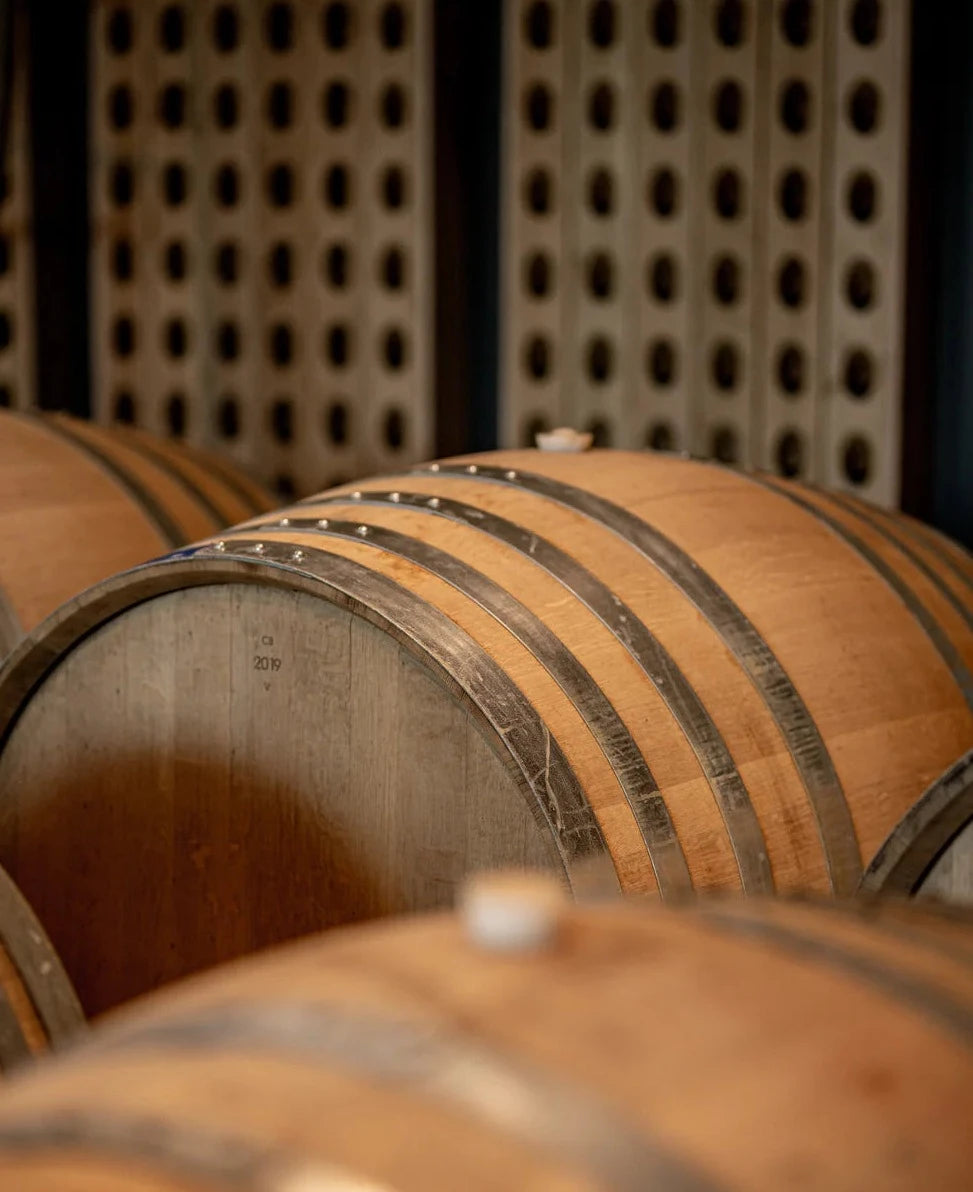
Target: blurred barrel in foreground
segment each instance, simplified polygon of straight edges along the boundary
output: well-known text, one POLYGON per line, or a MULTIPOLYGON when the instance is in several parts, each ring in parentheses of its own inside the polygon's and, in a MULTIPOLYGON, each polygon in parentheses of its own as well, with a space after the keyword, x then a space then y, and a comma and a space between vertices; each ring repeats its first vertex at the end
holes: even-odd
POLYGON ((76 995, 57 955, 32 911, 6 873, 0 868, 0 1071, 4 1074, 30 1058, 62 1044, 84 1029, 84 1017, 76 995))
POLYGON ((45 921, 90 1013, 217 960, 342 921, 447 904, 457 881, 471 869, 510 864, 554 868, 575 891, 659 893, 666 898, 712 889, 855 891, 869 862, 930 783, 973 744, 973 569, 962 553, 900 519, 799 486, 671 457, 598 450, 586 453, 502 452, 435 464, 317 496, 202 545, 107 581, 63 609, 15 653, 0 682, 0 854, 45 921))
POLYGON ((845 902, 821 906, 738 899, 702 901, 692 908, 572 907, 546 947, 498 955, 471 942, 451 915, 346 930, 240 965, 117 1014, 85 1047, 11 1083, 0 1103, 0 1181, 25 1192, 194 1191, 212 1187, 281 1192, 327 1189, 517 1189, 718 1192, 728 1189, 968 1189, 973 1152, 973 939, 969 921, 942 920, 914 906, 863 910, 845 902))
POLYGON ((61 415, 34 417, 0 411, 0 658, 29 629, 69 598, 101 579, 270 508, 270 497, 233 466, 215 458, 130 428, 107 428, 61 415))

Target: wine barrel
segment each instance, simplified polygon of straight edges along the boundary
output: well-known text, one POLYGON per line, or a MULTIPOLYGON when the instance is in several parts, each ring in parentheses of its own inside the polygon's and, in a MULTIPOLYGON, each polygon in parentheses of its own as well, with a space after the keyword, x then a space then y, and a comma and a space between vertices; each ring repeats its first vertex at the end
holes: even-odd
POLYGON ((0 681, 0 856, 44 918, 89 1014, 220 959, 340 922, 447 904, 458 880, 473 869, 510 864, 553 869, 577 892, 658 892, 666 898, 715 889, 854 892, 882 843, 931 782, 973 744, 973 619, 966 561, 957 552, 952 570, 905 523, 801 486, 651 453, 594 451, 576 455, 507 451, 436 464, 329 492, 101 584, 60 611, 13 656, 0 681))
POLYGON ((103 578, 272 507, 270 497, 234 467, 215 458, 131 428, 107 428, 62 415, 31 416, 0 411, 0 635, 0 658, 29 629, 69 598, 103 578))
POLYGON ((317 1189, 595 1189, 718 1192, 729 1189, 967 1189, 973 1152, 973 927, 915 909, 714 898, 680 910, 626 905, 566 908, 560 928, 544 946, 499 954, 468 936, 453 916, 439 915, 342 930, 236 966, 118 1013, 79 1048, 9 1083, 0 1102, 0 1180, 25 1192, 195 1191, 213 1187, 275 1192, 317 1189))
POLYGON ((30 907, 8 875, 0 868, 0 1070, 5 1076, 20 1064, 69 1040, 84 1029, 85 1021, 78 999, 55 951, 30 907))

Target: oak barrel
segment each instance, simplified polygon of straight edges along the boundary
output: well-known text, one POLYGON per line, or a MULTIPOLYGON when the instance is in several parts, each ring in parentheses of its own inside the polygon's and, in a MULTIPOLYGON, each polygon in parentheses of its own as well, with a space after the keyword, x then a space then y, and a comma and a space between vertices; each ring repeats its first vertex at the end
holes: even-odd
POLYGON ((78 999, 55 951, 32 910, 8 875, 0 868, 0 1072, 5 1076, 20 1064, 70 1040, 84 1029, 85 1021, 78 999))
POLYGON ((717 1192, 748 1190, 968 1189, 973 1152, 973 937, 970 920, 941 919, 916 904, 864 907, 714 898, 683 909, 574 906, 548 945, 501 955, 474 943, 452 915, 436 915, 342 930, 229 968, 114 1015, 78 1049, 10 1082, 0 1103, 0 1183, 23 1192, 197 1192, 216 1187, 261 1192, 344 1190, 510 1189, 717 1192))
POLYGON ((219 459, 127 427, 108 428, 62 415, 31 416, 1 411, 0 422, 0 658, 22 635, 66 600, 101 579, 271 508, 270 496, 235 467, 219 459))
POLYGON ((331 491, 101 584, 64 608, 17 650, 0 678, 0 856, 40 912, 90 1013, 218 960, 340 922, 448 904, 457 881, 472 869, 511 864, 553 869, 577 892, 682 894, 708 890, 854 892, 872 858, 927 787, 973 744, 973 568, 959 549, 905 520, 804 487, 675 457, 607 450, 573 455, 517 451, 450 460, 331 491))

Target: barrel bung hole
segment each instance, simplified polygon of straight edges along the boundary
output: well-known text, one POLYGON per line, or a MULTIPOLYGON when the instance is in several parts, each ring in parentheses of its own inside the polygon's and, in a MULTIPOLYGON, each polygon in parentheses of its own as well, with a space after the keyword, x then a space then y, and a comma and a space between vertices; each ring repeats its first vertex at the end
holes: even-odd
MULTIPOLYGON (((113 244, 110 257, 112 274, 116 281, 123 282, 131 280, 134 274, 134 249, 130 240, 124 238, 117 240, 113 244)), ((7 242, 5 237, 3 242, 6 247, 7 242)), ((5 266, 1 272, 7 271, 5 266)))
POLYGON ((552 352, 548 341, 543 335, 532 335, 526 342, 524 352, 524 367, 529 377, 535 381, 541 381, 547 378, 552 371, 551 364, 552 352))
POLYGON ((239 119, 239 99, 236 87, 229 83, 223 83, 214 90, 212 100, 214 121, 219 129, 226 131, 235 127, 239 119))
POLYGON ((185 244, 181 241, 173 241, 165 246, 163 258, 165 275, 173 282, 180 282, 185 279, 188 271, 188 262, 185 244))
POLYGON ((397 0, 384 6, 379 18, 379 31, 381 43, 385 50, 390 51, 400 50, 406 43, 408 35, 408 23, 404 5, 397 0))
POLYGON ((723 0, 717 6, 714 16, 715 35, 718 42, 726 48, 735 48, 744 43, 746 36, 746 11, 742 0, 723 0))
POLYGON ((219 53, 229 53, 238 48, 240 37, 240 18, 235 4, 219 4, 213 13, 212 26, 212 35, 213 45, 219 53))
POLYGON ((279 53, 289 51, 293 46, 295 38, 295 16, 292 4, 283 0, 269 5, 266 11, 264 27, 264 33, 267 46, 274 52, 279 53))
POLYGON ((327 436, 330 442, 338 447, 345 444, 350 440, 350 419, 348 402, 341 400, 336 400, 331 402, 325 414, 325 424, 327 436))
POLYGON ((785 344, 777 354, 776 371, 778 384, 783 392, 790 396, 795 396, 801 393, 805 384, 806 361, 803 350, 797 344, 785 344))
POLYGON ((865 485, 870 478, 872 463, 872 454, 870 445, 867 439, 861 435, 853 435, 846 441, 842 456, 842 461, 844 474, 848 481, 857 486, 865 485))
POLYGON ((849 15, 849 22, 852 35, 855 41, 861 46, 865 47, 874 46, 881 36, 882 9, 881 0, 855 0, 851 7, 849 15))
POLYGON ((136 421, 136 406, 133 394, 128 390, 122 390, 115 394, 113 405, 113 421, 120 424, 129 425, 134 425, 136 421))
POLYGON ((293 254, 290 244, 280 240, 272 246, 268 255, 268 273, 271 284, 276 288, 285 288, 291 285, 293 278, 293 254))
POLYGON ((406 422, 404 413, 396 407, 391 407, 386 413, 383 422, 383 437, 385 445, 391 452, 400 450, 405 446, 406 438, 406 422))
POLYGON ((657 451, 675 451, 676 441, 674 430, 668 422, 660 421, 654 423, 648 428, 645 438, 646 446, 657 451))
POLYGON ((333 289, 344 289, 349 283, 351 266, 350 261, 350 252, 346 244, 336 242, 325 247, 323 258, 323 272, 326 283, 333 289))
POLYGON ((775 460, 777 469, 780 475, 790 478, 797 477, 802 473, 804 465, 804 450, 802 437, 796 430, 790 429, 782 432, 777 441, 775 452, 775 460))
POLYGON ((241 427, 240 407, 238 399, 232 395, 224 395, 219 401, 216 420, 218 434, 222 439, 232 440, 238 437, 241 427))
POLYGON ((187 428, 187 404, 182 392, 173 392, 167 399, 165 411, 166 422, 170 434, 174 437, 180 438, 184 436, 187 428))
POLYGON ((651 90, 649 102, 649 120, 656 130, 662 133, 670 133, 678 126, 680 115, 680 107, 679 92, 675 84, 667 80, 662 80, 651 90))
POLYGON ((279 398, 272 403, 269 414, 269 421, 271 433, 276 442, 286 445, 292 442, 294 438, 294 413, 292 400, 285 398, 279 398))
POLYGON ((851 351, 846 358, 844 373, 844 385, 849 395, 857 399, 865 399, 872 389, 874 368, 871 356, 864 349, 858 348, 851 351))
POLYGON ((667 387, 674 383, 677 373, 677 359, 676 348, 673 342, 666 338, 657 338, 649 343, 646 355, 646 370, 649 378, 656 386, 667 387))
POLYGON ((734 464, 738 462, 739 454, 738 437, 735 429, 729 426, 719 426, 713 429, 710 442, 710 455, 723 464, 734 464))
POLYGON ((655 3, 650 6, 648 16, 649 35, 658 47, 666 49, 670 49, 676 46, 680 39, 680 10, 678 0, 655 0, 655 3))
POLYGON ((524 38, 529 45, 538 50, 548 49, 552 45, 554 37, 554 15, 551 3, 546 0, 535 0, 525 8, 523 27, 524 38))
POLYGON ((187 35, 186 26, 186 15, 183 5, 175 4, 170 4, 163 9, 159 21, 159 42, 162 49, 168 53, 175 53, 184 49, 187 35))
POLYGON ((134 100, 130 88, 124 84, 118 84, 109 91, 107 106, 109 123, 114 130, 123 131, 131 125, 134 117, 134 100))
POLYGON ((109 11, 105 29, 107 47, 112 54, 119 55, 129 52, 132 48, 134 36, 132 15, 128 5, 115 5, 109 11))
MULTIPOLYGON (((0 232, 0 276, 5 276, 10 272, 12 264, 13 245, 10 237, 0 232)), ((116 271, 115 275, 118 280, 126 280, 125 276, 119 279, 116 271)), ((132 276, 130 270, 128 276, 132 276)))

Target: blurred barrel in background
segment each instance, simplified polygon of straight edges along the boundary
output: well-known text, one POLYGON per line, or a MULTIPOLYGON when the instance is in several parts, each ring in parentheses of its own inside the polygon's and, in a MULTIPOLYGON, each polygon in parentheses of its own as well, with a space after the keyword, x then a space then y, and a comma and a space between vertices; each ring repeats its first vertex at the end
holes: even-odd
POLYGON ((0 418, 0 656, 7 652, 22 634, 71 597, 97 581, 270 507, 269 496, 233 464, 130 428, 109 429, 60 415, 34 417, 3 412, 0 418))
POLYGON ((84 1016, 76 995, 56 953, 31 909, 7 874, 0 868, 0 1071, 4 1074, 33 1057, 63 1044, 84 1029, 84 1016))
POLYGON ((925 791, 973 742, 973 620, 966 559, 900 520, 801 486, 662 455, 597 451, 576 455, 507 451, 436 464, 315 497, 204 544, 110 580, 67 606, 14 655, 0 682, 0 856, 40 913, 91 1013, 171 978, 278 940, 341 922, 445 904, 469 870, 502 863, 553 868, 576 893, 656 892, 667 898, 720 889, 852 893, 885 840, 925 791))
POLYGON ((570 909, 546 946, 499 956, 467 938, 452 917, 435 916, 336 933, 240 966, 116 1015, 85 1048, 9 1085, 0 1104, 0 1179, 28 1192, 146 1189, 180 1192, 213 1186, 253 1189, 397 1188, 680 1190, 812 1188, 966 1189, 973 1150, 968 1124, 973 1107, 973 960, 969 924, 908 906, 809 905, 755 900, 711 900, 679 911, 619 905, 570 909))

